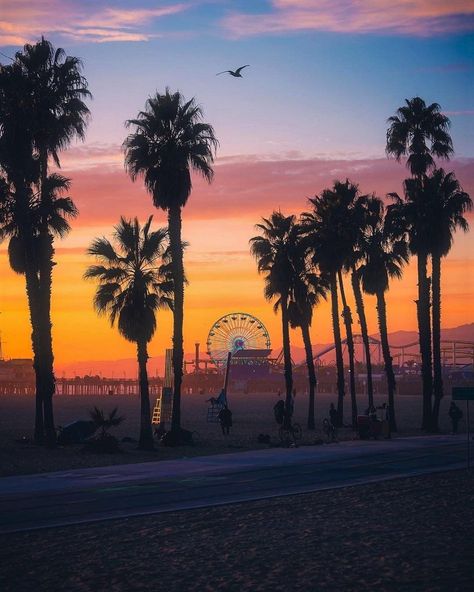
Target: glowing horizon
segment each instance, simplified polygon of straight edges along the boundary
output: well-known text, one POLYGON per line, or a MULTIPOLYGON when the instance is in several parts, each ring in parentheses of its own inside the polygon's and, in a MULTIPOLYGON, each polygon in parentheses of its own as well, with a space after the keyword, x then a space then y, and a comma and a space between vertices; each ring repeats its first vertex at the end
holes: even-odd
MULTIPOLYGON (((154 208, 140 180, 133 184, 125 173, 120 146, 125 136, 124 120, 134 117, 151 94, 166 87, 181 90, 185 97, 196 96, 220 142, 212 186, 194 177, 194 190, 183 213, 183 238, 191 244, 184 257, 189 283, 185 298, 185 352, 192 351, 196 340, 204 344, 210 326, 220 315, 240 309, 260 317, 270 331, 273 349, 281 347, 280 321, 263 297, 263 281, 248 250, 248 239, 255 234, 254 225, 275 209, 297 214, 307 209, 307 199, 339 179, 350 178, 364 193, 400 191, 407 169, 384 155, 386 120, 408 98, 419 95, 429 102, 438 102, 451 119, 455 156, 451 162, 439 162, 447 170, 454 170, 465 191, 474 196, 474 176, 472 74, 474 67, 471 48, 474 8, 465 0, 447 3, 422 0, 398 4, 377 0, 322 2, 310 0, 268 0, 252 6, 242 0, 228 2, 139 0, 132 8, 126 1, 40 0, 33 5, 25 0, 4 0, 0 25, 0 52, 9 57, 26 42, 34 42, 42 34, 69 54, 81 57, 94 99, 90 104, 92 117, 84 144, 75 143, 61 155, 62 173, 72 179, 71 195, 81 212, 66 240, 56 242, 52 308, 54 346, 57 370, 72 362, 135 357, 135 349, 91 309, 94 284, 81 278, 91 260, 84 252, 94 236, 110 235, 120 216, 145 218, 153 213, 155 227, 166 225, 166 215, 154 208), (215 75, 218 71, 249 63, 242 80, 215 75)), ((443 263, 443 327, 458 326, 473 321, 473 235, 458 233, 451 253, 443 263)), ((0 328, 6 357, 31 357, 31 343, 24 280, 9 270, 5 244, 0 246, 0 272, 2 276, 0 328)), ((416 330, 416 277, 413 260, 388 294, 388 330, 416 330)), ((158 312, 158 331, 150 345, 150 356, 160 356, 171 343, 171 313, 158 312)), ((332 334, 329 305, 324 303, 316 309, 312 332, 313 343, 331 342, 332 334)), ((370 333, 377 333, 374 298, 366 297, 370 333)), ((294 345, 301 346, 299 332, 291 332, 294 345)))

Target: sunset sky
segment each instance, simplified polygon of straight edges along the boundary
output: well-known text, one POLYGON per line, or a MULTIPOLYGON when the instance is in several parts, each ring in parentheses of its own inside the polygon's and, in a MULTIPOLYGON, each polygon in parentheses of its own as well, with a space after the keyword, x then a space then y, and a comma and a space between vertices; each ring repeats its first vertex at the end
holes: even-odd
MULTIPOLYGON (((401 191, 401 182, 408 174, 405 166, 385 157, 386 120, 408 98, 419 95, 428 103, 437 102, 451 119, 455 157, 442 167, 455 171, 465 190, 474 196, 474 42, 474 6, 471 0, 271 0, 112 1, 0 0, 0 62, 5 63, 25 42, 34 42, 42 35, 70 54, 81 58, 93 98, 89 105, 92 115, 85 143, 75 143, 61 158, 63 172, 72 179, 71 195, 81 211, 70 236, 58 245, 53 290, 54 344, 58 371, 76 361, 134 357, 134 348, 91 309, 94 285, 81 280, 86 266, 92 262, 84 252, 93 237, 110 234, 120 215, 145 217, 153 213, 155 226, 166 225, 165 213, 154 210, 141 182, 132 183, 124 171, 121 144, 126 135, 124 120, 135 117, 150 95, 167 87, 198 99, 220 142, 213 185, 209 186, 198 178, 183 217, 183 238, 190 243, 185 261, 189 282, 185 302, 185 351, 192 351, 195 341, 205 342, 209 328, 218 317, 232 311, 250 312, 266 323, 275 349, 281 347, 279 321, 263 298, 263 284, 247 245, 258 219, 279 208, 285 213, 299 213, 307 208, 307 199, 339 179, 349 178, 365 192, 401 191), (241 80, 215 73, 250 63, 241 80)), ((443 269, 443 326, 450 327, 473 321, 474 234, 459 235, 443 269)), ((0 248, 0 321, 5 357, 31 357, 30 332, 23 278, 9 270, 4 244, 0 248)), ((415 330, 416 272, 412 263, 388 295, 389 330, 415 330)), ((159 356, 171 343, 171 314, 160 313, 157 333, 150 346, 150 356, 159 356)), ((312 335, 315 344, 331 341, 329 306, 323 303, 316 311, 312 335)), ((377 333, 374 299, 366 298, 371 333, 377 333)), ((300 336, 294 334, 294 344, 301 345, 300 336)))

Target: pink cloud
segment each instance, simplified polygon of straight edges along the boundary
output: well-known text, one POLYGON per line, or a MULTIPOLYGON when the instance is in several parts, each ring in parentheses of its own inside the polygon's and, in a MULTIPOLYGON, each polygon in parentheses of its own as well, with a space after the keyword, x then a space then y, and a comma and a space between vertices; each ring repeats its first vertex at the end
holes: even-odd
POLYGON ((81 2, 52 0, 45 0, 41 2, 32 2, 28 0, 2 0, 2 20, 0 20, 0 45, 19 45, 35 40, 43 34, 54 34, 79 41, 100 43, 118 41, 144 41, 159 35, 150 31, 150 23, 158 19, 187 10, 187 5, 183 3, 171 4, 151 9, 140 8, 120 9, 108 7, 97 2, 94 9, 86 9, 81 2))
POLYGON ((450 3, 442 0, 382 0, 313 0, 272 0, 272 9, 269 13, 253 14, 233 12, 222 21, 225 28, 236 37, 266 33, 277 33, 295 31, 321 30, 344 33, 364 33, 385 31, 413 35, 429 35, 472 30, 474 6, 470 0, 454 0, 450 3))
MULTIPOLYGON (((391 191, 401 192, 403 179, 408 175, 406 168, 392 160, 382 159, 344 160, 311 159, 270 161, 266 160, 226 160, 216 165, 214 182, 210 186, 198 178, 194 178, 194 188, 185 212, 187 218, 196 220, 231 219, 257 222, 260 216, 268 215, 272 210, 280 208, 285 212, 299 213, 307 208, 307 199, 332 184, 335 179, 348 179, 359 184, 361 191, 369 193, 374 192, 382 196, 391 191)), ((91 225, 114 224, 120 215, 143 217, 153 212, 153 205, 141 182, 132 183, 121 166, 99 167, 69 171, 65 166, 64 173, 70 175, 73 182, 71 193, 80 210, 80 216, 75 225, 86 226, 91 225)), ((465 190, 474 196, 474 159, 458 159, 442 165, 448 170, 454 170, 465 190)))

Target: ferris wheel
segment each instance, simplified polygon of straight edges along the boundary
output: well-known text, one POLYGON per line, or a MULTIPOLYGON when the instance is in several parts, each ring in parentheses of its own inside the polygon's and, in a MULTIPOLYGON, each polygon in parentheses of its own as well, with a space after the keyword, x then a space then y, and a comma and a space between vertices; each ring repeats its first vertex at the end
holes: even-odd
POLYGON ((209 332, 207 340, 207 352, 213 362, 218 366, 226 362, 228 352, 235 354, 238 350, 257 349, 270 349, 270 340, 268 332, 263 323, 257 318, 249 314, 240 312, 235 312, 226 315, 217 320, 212 326, 209 332))

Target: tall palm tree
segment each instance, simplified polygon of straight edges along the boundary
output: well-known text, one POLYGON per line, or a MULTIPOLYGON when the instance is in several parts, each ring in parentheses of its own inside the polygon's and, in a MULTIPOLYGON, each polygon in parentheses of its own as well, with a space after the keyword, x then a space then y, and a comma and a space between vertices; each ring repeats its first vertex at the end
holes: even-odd
POLYGON ((401 278, 403 265, 408 261, 408 248, 405 239, 392 236, 382 217, 377 222, 373 221, 371 225, 367 228, 360 240, 360 249, 363 254, 363 262, 359 269, 363 289, 366 293, 376 295, 379 330, 387 380, 388 396, 390 411, 390 426, 393 431, 397 430, 394 397, 396 384, 388 338, 387 319, 385 293, 389 288, 390 278, 401 278))
MULTIPOLYGON (((441 111, 440 106, 436 103, 428 105, 419 97, 414 97, 397 110, 396 114, 388 119, 389 127, 387 133, 386 153, 399 160, 403 156, 407 156, 407 164, 413 176, 412 192, 420 192, 422 176, 435 166, 434 157, 448 159, 453 152, 452 140, 449 134, 450 121, 441 111)), ((427 274, 428 253, 427 246, 420 241, 417 250, 418 280, 418 294, 417 309, 420 349, 422 362, 423 398, 423 414, 422 427, 427 430, 431 430, 432 414, 432 405, 431 401, 433 390, 431 334, 430 295, 430 284, 427 274)))
POLYGON ((186 102, 179 92, 171 93, 168 87, 163 95, 158 93, 147 101, 145 111, 140 111, 136 119, 127 121, 127 125, 135 130, 124 140, 125 162, 126 168, 133 180, 140 176, 144 178, 146 188, 152 196, 154 206, 168 212, 168 221, 172 274, 174 289, 173 355, 174 392, 173 396, 172 429, 178 439, 181 428, 181 387, 183 371, 183 336, 184 278, 183 251, 181 236, 181 210, 186 204, 192 189, 191 173, 196 172, 210 182, 212 181, 214 156, 218 143, 211 125, 202 122, 202 111, 194 98, 186 102))
MULTIPOLYGON (((54 235, 49 232, 49 213, 52 207, 48 185, 48 168, 50 156, 59 167, 59 152, 66 147, 74 137, 83 138, 89 112, 83 100, 90 96, 85 78, 81 74, 81 63, 77 58, 66 56, 62 49, 55 50, 43 37, 37 44, 24 46, 23 50, 16 53, 12 63, 1 69, 0 81, 2 100, 9 97, 14 109, 0 115, 2 132, 11 139, 16 137, 8 132, 11 125, 5 121, 9 118, 16 122, 16 132, 27 138, 21 158, 15 163, 16 173, 10 168, 16 179, 10 177, 18 186, 18 171, 22 171, 28 161, 35 163, 35 176, 29 179, 28 184, 34 183, 38 189, 42 206, 38 231, 41 236, 36 245, 37 284, 36 305, 39 309, 39 324, 33 331, 38 337, 35 358, 35 367, 37 379, 37 418, 34 437, 41 442, 43 435, 42 415, 44 410, 44 425, 48 442, 54 445, 55 435, 52 399, 55 387, 51 325, 51 300, 54 235), (15 76, 15 85, 9 85, 8 81, 12 79, 11 74, 15 76)), ((19 199, 21 194, 23 190, 16 192, 19 199)))
POLYGON ((368 408, 374 407, 373 390, 372 367, 370 344, 368 328, 362 291, 361 287, 360 272, 358 266, 363 256, 359 248, 359 244, 367 227, 380 216, 380 209, 382 202, 373 196, 366 195, 358 197, 358 207, 354 209, 354 214, 348 221, 353 227, 355 241, 353 249, 349 254, 344 266, 345 270, 351 274, 351 282, 357 313, 359 320, 361 335, 363 343, 367 376, 367 384, 368 408))
MULTIPOLYGON (((294 284, 295 276, 294 262, 298 254, 298 236, 299 232, 294 215, 285 216, 280 212, 274 211, 268 219, 263 218, 261 224, 257 224, 256 228, 261 231, 261 235, 250 238, 251 252, 257 261, 258 273, 265 273, 265 280, 264 295, 267 300, 275 300, 274 307, 275 313, 279 308, 281 312, 283 349, 284 371, 286 394, 285 404, 287 411, 292 410, 292 396, 293 382, 289 328, 289 308, 291 291, 294 284)), ((288 428, 291 421, 290 412, 285 414, 285 423, 288 428)))
MULTIPOLYGON (((32 342, 34 358, 34 366, 37 376, 37 393, 43 394, 47 386, 48 374, 44 367, 53 363, 44 356, 48 350, 43 339, 48 335, 48 329, 43 326, 47 322, 40 304, 40 295, 39 274, 41 253, 45 251, 40 230, 44 220, 47 224, 48 234, 53 238, 62 238, 70 232, 69 220, 77 216, 78 212, 71 198, 63 194, 70 189, 70 180, 58 174, 52 174, 45 179, 44 190, 48 195, 48 209, 46 210, 39 194, 34 192, 29 187, 24 200, 19 197, 4 178, 0 192, 0 241, 9 238, 8 250, 10 265, 15 272, 25 276, 32 329, 32 342)), ((51 397, 37 396, 35 426, 35 438, 41 443, 43 435, 43 420, 48 444, 54 444, 55 440, 54 418, 51 397)), ((52 261, 54 252, 50 243, 51 252, 47 254, 52 261)))
POLYGON ((314 272, 308 243, 304 234, 300 231, 296 248, 296 256, 293 261, 294 273, 293 285, 290 291, 290 298, 288 306, 289 323, 292 328, 300 327, 305 350, 306 363, 308 372, 309 393, 307 427, 311 430, 315 430, 315 395, 317 383, 310 333, 313 316, 313 310, 321 298, 325 298, 329 287, 328 278, 314 272))
POLYGON ((435 170, 429 175, 424 176, 422 180, 422 191, 429 205, 428 210, 431 216, 429 237, 431 241, 429 248, 432 259, 432 315, 434 399, 433 408, 432 427, 435 432, 440 428, 438 424, 440 403, 443 393, 441 349, 441 259, 449 254, 453 241, 453 234, 458 228, 466 232, 470 229, 464 214, 472 209, 473 204, 469 195, 463 191, 453 172, 447 173, 441 168, 435 170))
POLYGON ((343 423, 344 371, 342 345, 339 322, 338 289, 338 280, 343 304, 343 318, 346 330, 346 338, 349 357, 352 422, 356 423, 357 413, 357 407, 355 387, 355 367, 351 312, 346 299, 341 271, 354 247, 356 238, 354 225, 348 223, 349 219, 359 217, 354 213, 362 206, 357 186, 347 180, 344 182, 336 181, 331 189, 326 189, 318 196, 309 200, 313 207, 312 212, 303 213, 302 220, 313 249, 313 261, 323 273, 328 275, 330 281, 333 328, 336 357, 338 401, 337 409, 340 425, 343 423))
POLYGON ((333 208, 330 190, 324 190, 321 195, 309 200, 313 207, 313 211, 302 213, 302 221, 312 245, 313 251, 313 264, 328 276, 331 295, 331 307, 333 331, 336 359, 337 383, 338 400, 337 405, 337 413, 339 426, 343 424, 343 408, 345 392, 344 369, 342 346, 339 318, 339 311, 337 281, 337 270, 342 266, 345 254, 345 248, 342 254, 339 250, 339 245, 336 235, 336 229, 340 226, 336 221, 337 208, 333 208), (335 255, 333 258, 333 249, 335 249, 335 255))
POLYGON ((13 214, 17 225, 16 234, 24 251, 26 291, 30 315, 33 359, 36 381, 36 400, 34 437, 36 443, 42 443, 44 438, 43 406, 40 355, 41 351, 38 335, 40 314, 39 289, 39 280, 37 269, 35 235, 30 208, 33 192, 33 184, 38 178, 38 170, 37 161, 34 157, 31 136, 24 123, 27 119, 24 114, 25 98, 29 96, 29 87, 18 64, 14 63, 0 67, 0 171, 2 175, 2 225, 8 223, 13 214))
POLYGON ((99 264, 88 267, 84 278, 97 280, 99 284, 94 297, 94 305, 99 314, 108 314, 112 327, 117 320, 118 332, 127 340, 136 344, 139 373, 140 397, 141 404, 139 448, 149 450, 154 448, 151 422, 147 365, 148 355, 147 346, 156 331, 156 311, 161 306, 170 306, 171 302, 168 295, 172 287, 160 268, 165 251, 167 232, 163 229, 150 232, 151 216, 142 228, 136 218, 132 221, 121 218, 119 223, 115 228, 115 245, 106 238, 94 239, 87 253, 96 257, 99 264))
POLYGON ((27 44, 15 56, 15 62, 21 69, 29 87, 29 118, 24 122, 29 128, 39 165, 39 187, 42 205, 39 248, 39 268, 41 323, 39 334, 41 340, 42 380, 46 435, 49 442, 54 442, 55 435, 52 400, 55 389, 55 382, 53 366, 54 359, 52 341, 51 302, 53 259, 54 251, 53 242, 54 238, 48 228, 48 213, 52 205, 49 198, 48 182, 49 158, 53 159, 56 165, 60 167, 59 152, 65 149, 74 138, 84 139, 89 111, 84 100, 91 97, 86 80, 82 74, 82 63, 78 58, 66 55, 62 48, 55 49, 51 43, 43 38, 35 44, 27 44))

